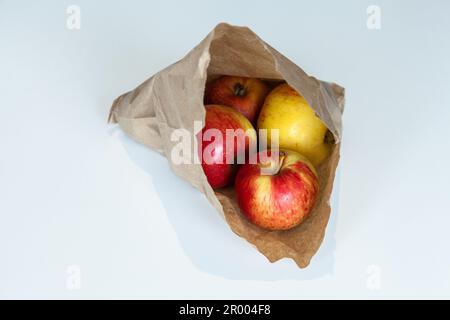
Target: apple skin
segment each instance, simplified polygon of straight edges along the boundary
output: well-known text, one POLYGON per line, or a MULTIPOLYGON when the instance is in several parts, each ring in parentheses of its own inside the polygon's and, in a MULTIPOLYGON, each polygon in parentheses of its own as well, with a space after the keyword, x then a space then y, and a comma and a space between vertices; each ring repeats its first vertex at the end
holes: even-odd
POLYGON ((268 151, 268 156, 264 163, 261 159, 261 152, 257 154, 258 158, 256 164, 245 164, 240 167, 235 180, 235 188, 238 205, 250 222, 262 228, 270 230, 287 230, 299 225, 308 216, 316 201, 319 190, 319 184, 317 175, 313 166, 305 157, 294 151, 288 150, 280 150, 278 163, 274 152, 268 151), (261 167, 270 167, 276 169, 270 174, 261 174, 261 167))
POLYGON ((256 78, 241 77, 233 76, 221 76, 221 77, 212 82, 206 87, 204 100, 206 104, 217 104, 229 106, 235 109, 241 113, 253 124, 256 122, 259 112, 270 89, 263 81, 256 78))
POLYGON ((268 137, 268 145, 270 146, 271 129, 279 129, 279 147, 296 151, 308 158, 316 168, 329 156, 334 139, 331 133, 307 102, 298 92, 287 84, 280 84, 268 94, 266 98, 258 118, 257 125, 257 129, 267 129, 268 137))
POLYGON ((231 158, 235 159, 241 153, 247 154, 251 138, 256 142, 256 132, 251 123, 240 113, 230 107, 219 105, 205 105, 206 112, 205 121, 205 125, 201 132, 197 136, 197 140, 200 142, 198 151, 202 167, 209 183, 215 189, 225 187, 232 184, 237 170, 237 164, 233 163, 227 163, 226 159, 228 154, 232 154, 231 158), (245 133, 249 128, 249 133, 245 138, 245 145, 238 145, 238 137, 234 138, 233 144, 226 145, 226 129, 242 129, 245 133), (213 138, 211 142, 204 138, 205 132, 210 129, 218 129, 222 135, 222 143, 216 142, 213 138), (206 153, 212 157, 207 162, 205 159, 205 150, 209 145, 213 152, 206 153))

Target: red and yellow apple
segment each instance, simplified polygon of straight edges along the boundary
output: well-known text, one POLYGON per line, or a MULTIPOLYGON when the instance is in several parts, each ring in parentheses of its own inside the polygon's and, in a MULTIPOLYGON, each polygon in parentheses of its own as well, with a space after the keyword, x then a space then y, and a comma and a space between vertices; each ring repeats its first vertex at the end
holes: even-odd
POLYGON ((204 129, 196 135, 199 146, 198 150, 201 161, 202 167, 209 183, 214 188, 220 188, 232 184, 237 169, 236 158, 240 156, 246 157, 252 139, 256 145, 256 131, 246 117, 230 107, 219 105, 205 105, 206 112, 204 129))
POLYGON ((286 230, 297 226, 308 216, 316 201, 319 190, 319 184, 317 175, 313 166, 305 157, 294 151, 281 149, 278 153, 268 150, 264 157, 261 151, 257 155, 257 159, 254 164, 248 163, 241 166, 237 174, 235 182, 235 190, 238 204, 244 214, 252 223, 265 229, 274 230, 286 230))
POLYGON ((330 153, 333 141, 332 135, 319 117, 315 113, 306 100, 294 89, 287 84, 281 84, 271 91, 266 98, 258 119, 257 124, 258 129, 267 129, 268 139, 268 144, 270 145, 271 130, 277 129, 279 134, 279 147, 293 150, 298 152, 305 156, 317 167, 327 158, 330 153))
POLYGON ((221 76, 221 77, 207 85, 204 100, 205 104, 216 104, 225 105, 233 108, 241 113, 253 124, 255 123, 266 96, 269 92, 269 88, 263 81, 256 78, 252 78, 232 76, 221 76))

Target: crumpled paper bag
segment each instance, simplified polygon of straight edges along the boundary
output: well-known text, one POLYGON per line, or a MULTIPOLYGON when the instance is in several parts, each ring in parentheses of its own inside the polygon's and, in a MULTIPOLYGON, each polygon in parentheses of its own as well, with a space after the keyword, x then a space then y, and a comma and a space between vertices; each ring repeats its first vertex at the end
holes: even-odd
POLYGON ((339 147, 341 139, 341 119, 344 103, 344 89, 336 84, 321 81, 309 75, 262 40, 247 27, 239 27, 221 23, 198 45, 179 61, 159 72, 133 90, 120 96, 114 101, 110 112, 109 123, 118 123, 126 133, 139 142, 165 155, 173 171, 204 193, 213 206, 222 214, 232 230, 252 244, 272 262, 285 258, 292 258, 300 268, 306 267, 322 242, 330 213, 329 199, 332 191, 335 172, 339 158, 339 147), (232 188, 215 191, 211 188, 199 164, 174 164, 170 158, 172 147, 179 142, 170 139, 172 131, 181 128, 188 129, 194 138, 194 121, 204 121, 205 113, 203 97, 206 82, 220 75, 233 75, 285 81, 303 95, 304 97, 333 134, 336 142, 330 156, 318 169, 320 192, 316 204, 308 218, 300 225, 288 231, 270 231, 264 230, 248 222, 237 206, 232 188))

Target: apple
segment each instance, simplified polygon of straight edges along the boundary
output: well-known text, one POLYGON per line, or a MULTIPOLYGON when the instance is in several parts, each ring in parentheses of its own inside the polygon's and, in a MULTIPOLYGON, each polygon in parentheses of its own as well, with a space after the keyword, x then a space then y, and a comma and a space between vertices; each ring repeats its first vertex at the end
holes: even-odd
POLYGON ((302 96, 294 89, 287 84, 281 84, 272 90, 266 98, 258 119, 257 124, 258 129, 267 129, 268 139, 268 145, 270 145, 271 129, 279 129, 279 147, 293 150, 298 152, 305 156, 317 167, 327 158, 330 153, 334 140, 331 133, 302 96))
POLYGON ((311 163, 304 156, 294 151, 282 149, 278 152, 267 150, 267 156, 263 157, 261 152, 257 154, 257 159, 253 164, 247 163, 240 167, 235 180, 235 189, 238 205, 245 216, 254 224, 267 230, 286 230, 297 226, 308 216, 316 201, 319 190, 319 184, 317 174, 311 163))
POLYGON ((205 127, 197 135, 197 140, 199 143, 199 147, 198 151, 202 167, 209 183, 214 189, 224 187, 230 185, 234 179, 237 167, 236 161, 238 156, 246 157, 252 139, 256 145, 256 131, 246 117, 230 107, 219 105, 206 105, 205 127), (227 139, 227 131, 236 134, 227 139))
POLYGON ((205 104, 217 104, 229 106, 240 112, 253 124, 255 123, 260 110, 264 102, 265 97, 270 91, 268 86, 261 80, 254 78, 231 76, 222 76, 207 85, 204 98, 205 104))

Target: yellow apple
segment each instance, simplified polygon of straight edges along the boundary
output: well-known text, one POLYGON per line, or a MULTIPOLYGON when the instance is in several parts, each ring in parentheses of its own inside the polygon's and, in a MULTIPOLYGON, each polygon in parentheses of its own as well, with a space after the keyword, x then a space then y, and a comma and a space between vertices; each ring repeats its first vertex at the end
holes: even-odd
POLYGON ((257 122, 257 129, 267 129, 268 133, 268 143, 270 147, 271 129, 279 129, 279 147, 296 151, 307 157, 317 168, 330 153, 332 144, 329 142, 331 135, 323 122, 317 117, 314 111, 308 104, 306 100, 295 90, 287 84, 281 84, 272 90, 266 98, 257 122))

